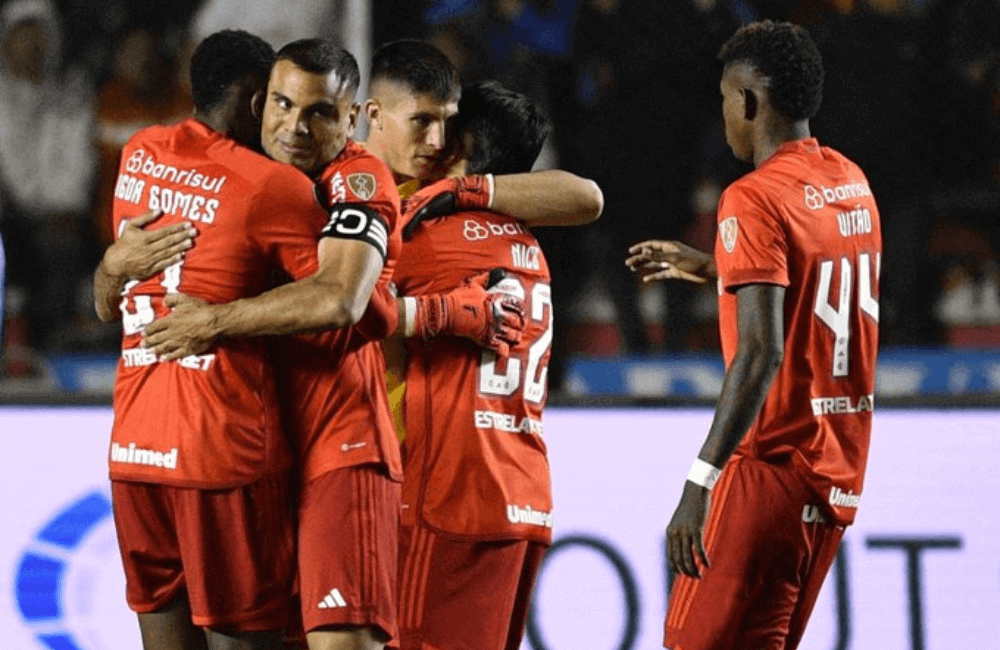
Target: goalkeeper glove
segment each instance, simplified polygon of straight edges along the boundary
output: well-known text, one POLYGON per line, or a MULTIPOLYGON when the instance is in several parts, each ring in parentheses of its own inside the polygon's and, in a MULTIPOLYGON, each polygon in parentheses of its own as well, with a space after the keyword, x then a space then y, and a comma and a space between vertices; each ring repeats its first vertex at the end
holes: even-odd
POLYGON ((482 347, 493 351, 502 356, 508 355, 511 347, 519 343, 525 326, 523 301, 511 295, 499 292, 490 292, 486 289, 504 276, 495 270, 490 273, 483 273, 468 279, 459 287, 447 293, 426 295, 412 298, 416 303, 414 334, 426 339, 442 335, 452 335, 470 339, 482 347))

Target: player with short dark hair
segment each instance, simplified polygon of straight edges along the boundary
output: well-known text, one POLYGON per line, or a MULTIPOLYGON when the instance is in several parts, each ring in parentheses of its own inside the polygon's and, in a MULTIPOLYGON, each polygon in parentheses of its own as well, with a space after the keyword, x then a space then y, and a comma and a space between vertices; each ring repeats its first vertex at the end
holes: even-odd
POLYGON ((471 147, 467 154, 467 174, 515 174, 531 169, 552 129, 552 124, 528 97, 505 88, 498 81, 485 81, 467 88, 459 103, 459 110, 454 126, 456 133, 470 139, 471 147), (511 134, 518 134, 520 138, 513 138, 511 134))
POLYGON ((878 211, 865 175, 854 163, 810 137, 809 120, 819 108, 824 73, 819 53, 805 28, 766 21, 743 26, 722 48, 719 58, 725 66, 720 85, 727 142, 735 155, 757 168, 728 187, 720 199, 714 263, 707 255, 675 242, 644 242, 633 247, 628 264, 650 278, 675 277, 703 280, 718 278, 720 327, 727 372, 711 429, 692 468, 667 532, 669 564, 676 574, 665 623, 665 647, 675 650, 792 649, 798 646, 824 578, 835 557, 846 526, 853 522, 861 497, 872 422, 879 319, 878 284, 882 245, 878 211))
MULTIPOLYGON (((355 308, 348 324, 357 326, 274 340, 270 357, 277 368, 284 423, 295 447, 300 484, 297 506, 299 586, 305 632, 310 649, 379 648, 396 633, 395 597, 401 467, 384 385, 385 368, 380 346, 373 342, 395 327, 399 306, 393 297, 384 323, 368 330, 356 319, 369 300, 375 280, 380 274, 379 290, 385 292, 400 245, 398 227, 399 198, 387 165, 351 140, 360 107, 353 100, 358 85, 357 66, 349 52, 318 38, 291 43, 278 52, 268 83, 261 124, 263 148, 276 160, 294 165, 317 180, 317 192, 331 216, 321 235, 316 273, 308 278, 284 285, 259 296, 227 304, 209 305, 180 297, 170 303, 176 312, 146 328, 148 348, 169 358, 198 353, 219 337, 310 332, 342 325, 320 306, 345 294, 355 308)), ((493 324, 508 301, 474 287, 460 287, 446 296, 424 296, 409 313, 414 322, 456 335, 472 325, 483 344, 505 345, 493 324)))
POLYGON ((250 99, 264 87, 274 51, 246 32, 224 31, 206 38, 195 53, 191 79, 197 101, 195 116, 170 126, 143 128, 124 148, 113 204, 113 230, 123 236, 131 227, 124 217, 146 208, 161 213, 168 239, 181 239, 161 247, 156 262, 146 262, 143 270, 160 269, 146 280, 133 279, 131 267, 109 268, 107 257, 95 274, 95 302, 102 319, 122 318, 124 335, 114 394, 115 411, 109 460, 115 520, 126 576, 127 600, 137 615, 146 650, 277 648, 287 620, 294 568, 294 545, 287 473, 293 459, 280 430, 275 382, 261 340, 245 339, 222 342, 209 353, 168 362, 141 346, 144 327, 168 312, 166 297, 184 291, 209 301, 227 301, 261 293, 275 267, 295 277, 308 272, 305 262, 315 251, 317 234, 328 218, 313 197, 311 181, 299 171, 256 154, 228 136, 256 139, 250 99), (190 247, 191 222, 198 224, 197 246, 190 247))
MULTIPOLYGON (((450 337, 407 340, 405 408, 406 426, 399 608, 402 650, 440 649, 514 650, 520 646, 534 580, 551 539, 551 485, 541 426, 552 331, 550 283, 546 259, 531 232, 513 217, 483 210, 462 210, 448 217, 429 213, 426 200, 441 195, 442 187, 434 183, 414 196, 404 214, 404 231, 408 236, 394 278, 402 294, 418 296, 459 286, 466 278, 502 268, 493 291, 509 293, 525 301, 525 328, 521 341, 503 356, 450 337)), ((464 178, 475 160, 477 173, 528 172, 552 126, 527 97, 507 90, 494 81, 464 88, 454 135, 461 153, 450 174, 464 178)))

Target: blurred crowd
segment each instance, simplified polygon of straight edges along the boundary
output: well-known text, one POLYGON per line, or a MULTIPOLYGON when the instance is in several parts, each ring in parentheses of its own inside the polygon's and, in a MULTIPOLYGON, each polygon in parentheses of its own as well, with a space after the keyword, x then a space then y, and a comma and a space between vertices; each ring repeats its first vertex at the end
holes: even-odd
MULTIPOLYGON (((1000 0, 372 0, 373 46, 401 37, 427 38, 451 57, 467 82, 493 77, 536 98, 557 126, 542 161, 598 181, 605 194, 605 212, 598 224, 576 231, 544 229, 539 237, 552 266, 557 326, 555 360, 572 353, 640 354, 716 348, 714 289, 677 282, 641 287, 623 266, 629 245, 648 238, 681 239, 704 250, 713 247, 716 204, 722 188, 749 169, 732 159, 722 134, 716 51, 742 22, 763 18, 787 19, 808 26, 824 57, 827 73, 823 107, 813 123, 813 134, 857 161, 867 173, 882 211, 885 244, 881 299, 884 342, 897 345, 1000 344, 1000 0)), ((39 353, 114 350, 119 330, 99 324, 92 312, 89 277, 110 237, 108 210, 121 147, 140 127, 184 118, 191 110, 185 63, 198 39, 222 27, 245 27, 278 45, 309 35, 341 38, 346 0, 165 0, 149 4, 119 0, 7 0, 0 5, 0 232, 8 258, 3 375, 31 376, 39 353)))

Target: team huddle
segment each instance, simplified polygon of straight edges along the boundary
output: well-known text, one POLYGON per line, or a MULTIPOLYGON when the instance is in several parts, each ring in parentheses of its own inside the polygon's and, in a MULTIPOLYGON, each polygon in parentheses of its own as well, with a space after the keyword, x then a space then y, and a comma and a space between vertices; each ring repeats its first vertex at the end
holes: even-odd
MULTIPOLYGON (((430 44, 406 40, 384 45, 373 54, 367 101, 355 101, 362 80, 352 54, 319 38, 293 42, 277 51, 247 32, 223 31, 204 39, 191 60, 194 117, 139 132, 123 150, 111 217, 117 237, 94 274, 95 305, 102 320, 121 319, 123 330, 109 458, 114 514, 128 593, 147 650, 304 647, 315 649, 512 650, 520 647, 535 579, 552 538, 553 506, 543 424, 553 323, 548 264, 531 228, 589 224, 602 212, 602 194, 594 183, 560 170, 530 172, 552 125, 527 97, 489 81, 461 87, 454 65, 430 44), (368 123, 367 142, 352 140, 361 119, 368 123)), ((722 90, 728 142, 736 155, 758 166, 723 195, 714 257, 672 241, 637 243, 626 263, 645 279, 718 280, 727 377, 711 430, 668 530, 670 565, 677 574, 666 623, 665 646, 674 650, 794 648, 860 496, 871 424, 881 245, 877 209, 869 190, 812 206, 809 191, 868 186, 859 168, 808 136, 808 119, 818 110, 823 71, 814 45, 802 28, 766 22, 743 27, 724 48, 722 90), (866 214, 845 236, 840 215, 866 214)))

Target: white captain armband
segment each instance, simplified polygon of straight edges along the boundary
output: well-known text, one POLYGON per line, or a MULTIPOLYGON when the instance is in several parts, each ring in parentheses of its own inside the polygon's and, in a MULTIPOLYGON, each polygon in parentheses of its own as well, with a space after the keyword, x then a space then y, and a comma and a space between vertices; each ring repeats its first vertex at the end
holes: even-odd
POLYGON ((695 484, 710 490, 714 487, 721 473, 721 470, 706 462, 699 458, 696 458, 688 475, 687 480, 695 484))
POLYGON ((387 222, 378 212, 361 203, 338 203, 330 209, 330 220, 321 233, 320 237, 328 237, 360 240, 370 244, 378 251, 384 264, 387 256, 389 231, 387 222))

